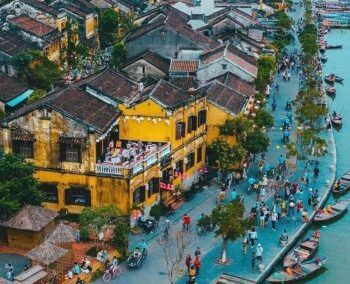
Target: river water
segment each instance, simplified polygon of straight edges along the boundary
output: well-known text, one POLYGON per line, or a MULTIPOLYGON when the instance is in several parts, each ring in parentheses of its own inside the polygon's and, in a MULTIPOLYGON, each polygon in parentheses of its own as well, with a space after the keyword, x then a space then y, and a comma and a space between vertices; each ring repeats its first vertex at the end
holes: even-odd
MULTIPOLYGON (((324 66, 324 74, 334 73, 344 78, 344 85, 336 84, 336 95, 334 99, 328 98, 329 106, 331 111, 335 110, 343 115, 343 127, 338 131, 334 131, 337 151, 337 178, 350 168, 350 70, 350 30, 332 30, 326 37, 328 44, 343 44, 343 49, 331 50, 327 50, 326 54, 328 58, 327 62, 324 66)), ((333 284, 350 283, 350 225, 350 211, 341 219, 336 222, 320 228, 321 236, 319 252, 319 256, 328 256, 329 259, 326 265, 328 271, 306 282, 311 284, 328 283, 333 284)), ((345 197, 350 199, 350 193, 345 197)), ((331 196, 329 202, 333 201, 331 196)))

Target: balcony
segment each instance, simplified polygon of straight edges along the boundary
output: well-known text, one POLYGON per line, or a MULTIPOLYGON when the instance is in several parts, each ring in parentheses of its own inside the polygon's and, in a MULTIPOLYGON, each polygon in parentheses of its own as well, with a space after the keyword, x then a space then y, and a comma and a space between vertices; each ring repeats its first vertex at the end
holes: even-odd
POLYGON ((146 153, 140 158, 138 160, 131 163, 128 162, 120 163, 107 162, 107 161, 100 163, 96 163, 96 173, 98 174, 112 176, 132 176, 144 171, 146 169, 155 164, 160 162, 162 158, 170 154, 171 150, 170 144, 169 143, 155 148, 146 153))

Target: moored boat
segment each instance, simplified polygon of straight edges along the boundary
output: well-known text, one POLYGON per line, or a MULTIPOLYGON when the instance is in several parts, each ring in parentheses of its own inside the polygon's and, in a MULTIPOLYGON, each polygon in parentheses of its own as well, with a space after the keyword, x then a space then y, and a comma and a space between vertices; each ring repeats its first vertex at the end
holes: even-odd
POLYGON ((342 194, 348 192, 350 189, 350 170, 343 175, 335 182, 333 186, 332 191, 335 194, 342 194))
POLYGON ((324 81, 329 84, 334 84, 334 82, 341 83, 342 83, 343 79, 342 77, 341 79, 341 77, 334 74, 330 74, 330 75, 325 76, 324 81))
POLYGON ((326 91, 327 95, 332 96, 336 95, 336 91, 335 87, 331 86, 330 86, 326 88, 326 91))
POLYGON ((321 57, 321 61, 322 63, 326 63, 327 61, 327 57, 324 53, 321 57))
POLYGON ((349 204, 349 200, 344 200, 331 205, 329 205, 324 208, 319 210, 314 219, 314 223, 318 223, 327 222, 335 219, 339 217, 344 214, 347 210, 348 204, 349 204))
POLYGON ((335 126, 342 126, 343 121, 342 118, 341 114, 337 114, 336 112, 333 112, 330 119, 331 119, 332 124, 335 126))
POLYGON ((267 280, 270 283, 293 283, 297 281, 305 279, 309 277, 316 272, 322 269, 325 263, 326 263, 328 259, 327 257, 321 259, 317 258, 311 261, 309 261, 299 265, 297 268, 293 268, 289 267, 281 271, 273 273, 267 280))
POLYGON ((297 259, 301 262, 303 262, 312 258, 316 252, 318 248, 319 242, 319 238, 312 237, 307 239, 300 243, 298 247, 297 247, 284 258, 283 265, 284 267, 288 267, 292 266, 296 264, 296 259, 297 259))
POLYGON ((333 44, 327 44, 326 47, 326 49, 340 49, 344 46, 339 44, 338 45, 334 44, 333 44))

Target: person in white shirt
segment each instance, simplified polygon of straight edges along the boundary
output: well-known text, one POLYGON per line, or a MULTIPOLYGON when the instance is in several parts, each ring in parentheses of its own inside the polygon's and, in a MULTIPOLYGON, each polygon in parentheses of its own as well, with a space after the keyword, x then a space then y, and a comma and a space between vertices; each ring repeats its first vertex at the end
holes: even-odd
POLYGON ((278 213, 277 215, 276 210, 273 210, 272 215, 271 213, 271 218, 272 230, 275 231, 276 231, 276 224, 278 217, 278 213))
POLYGON ((262 257, 263 249, 261 245, 262 244, 258 244, 256 251, 256 257, 258 262, 261 263, 262 261, 262 257))

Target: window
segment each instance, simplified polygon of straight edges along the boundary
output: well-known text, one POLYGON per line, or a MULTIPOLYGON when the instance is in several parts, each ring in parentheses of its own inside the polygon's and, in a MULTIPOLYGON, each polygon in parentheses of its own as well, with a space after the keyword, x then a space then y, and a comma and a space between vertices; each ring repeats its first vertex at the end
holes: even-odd
POLYGON ((227 64, 222 64, 222 69, 225 70, 227 69, 227 64))
POLYGON ((194 166, 194 160, 195 156, 194 152, 187 155, 186 171, 190 169, 194 166))
POLYGON ((197 128, 197 117, 195 116, 189 116, 188 119, 188 133, 192 133, 191 132, 196 130, 197 128))
POLYGON ((91 191, 84 187, 74 186, 71 187, 65 190, 65 205, 70 205, 91 206, 91 191))
POLYGON ((145 74, 145 66, 143 65, 138 65, 137 68, 137 73, 140 74, 145 74))
POLYGON ((202 151, 203 147, 201 145, 197 150, 197 163, 201 162, 202 160, 202 151))
POLYGON ((40 183, 40 189, 43 193, 44 199, 45 202, 54 203, 58 204, 58 193, 57 184, 46 183, 42 183, 41 185, 40 183))
POLYGON ((34 157, 33 141, 21 140, 13 140, 12 143, 13 149, 13 153, 21 155, 25 157, 25 158, 29 158, 33 159, 34 157))
POLYGON ((185 137, 185 123, 183 122, 177 122, 176 125, 176 140, 180 139, 181 137, 185 137))
POLYGON ((145 201, 145 186, 142 186, 134 190, 133 197, 133 204, 136 205, 137 205, 145 201))
POLYGON ((63 144, 62 142, 60 145, 60 158, 61 162, 65 161, 70 162, 81 163, 81 145, 63 144))
POLYGON ((174 175, 176 178, 179 173, 183 174, 181 173, 183 173, 183 160, 180 160, 176 162, 175 165, 175 170, 174 170, 177 174, 174 173, 174 175))
POLYGON ((200 126, 206 123, 206 113, 207 113, 205 109, 201 110, 198 113, 198 126, 200 126))
POLYGON ((148 197, 150 198, 152 195, 153 194, 159 193, 159 178, 152 178, 148 183, 149 188, 148 189, 148 197))

